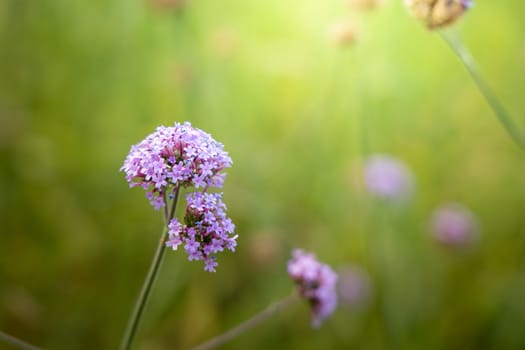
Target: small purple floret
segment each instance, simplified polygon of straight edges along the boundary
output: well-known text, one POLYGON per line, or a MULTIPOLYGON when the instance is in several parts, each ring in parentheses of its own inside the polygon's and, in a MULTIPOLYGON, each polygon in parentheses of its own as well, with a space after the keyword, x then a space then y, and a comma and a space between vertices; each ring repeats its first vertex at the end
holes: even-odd
POLYGON ((292 253, 292 258, 288 263, 288 273, 297 286, 299 294, 309 302, 312 308, 313 317, 312 322, 312 327, 319 327, 324 320, 333 313, 337 305, 337 295, 335 290, 337 279, 337 274, 328 266, 317 261, 315 255, 296 248, 292 253))

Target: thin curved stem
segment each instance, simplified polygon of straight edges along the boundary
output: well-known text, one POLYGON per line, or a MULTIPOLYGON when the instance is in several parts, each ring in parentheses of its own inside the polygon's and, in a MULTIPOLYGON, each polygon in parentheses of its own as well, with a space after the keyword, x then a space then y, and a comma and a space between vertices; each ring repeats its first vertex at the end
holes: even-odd
POLYGON ((165 227, 162 234, 155 254, 146 278, 144 282, 139 296, 136 302, 133 313, 130 319, 129 318, 127 329, 124 337, 122 341, 120 349, 125 350, 129 349, 131 345, 144 310, 146 304, 149 298, 149 296, 159 270, 165 251, 165 237, 168 231, 168 227, 165 227))
POLYGON ((179 188, 176 188, 175 195, 169 216, 166 220, 166 224, 164 228, 155 254, 152 261, 147 275, 136 303, 132 314, 128 322, 128 325, 120 347, 121 350, 126 350, 130 349, 132 343, 149 297, 154 283, 158 274, 165 252, 165 244, 169 229, 168 228, 167 223, 173 218, 179 194, 179 188))
POLYGON ((241 334, 266 320, 299 299, 297 294, 293 293, 293 294, 283 299, 268 306, 268 307, 251 318, 222 334, 206 342, 191 349, 192 350, 208 350, 213 349, 235 338, 241 334))
POLYGON ((4 342, 23 350, 39 350, 41 349, 37 347, 23 341, 19 339, 1 331, 0 332, 0 340, 4 341, 4 342))
POLYGON ((494 112, 505 129, 512 138, 521 148, 525 149, 525 135, 514 122, 502 104, 483 79, 476 67, 475 61, 467 49, 462 43, 460 39, 457 35, 452 36, 448 33, 439 31, 441 38, 446 42, 463 64, 469 73, 471 77, 483 96, 494 112))

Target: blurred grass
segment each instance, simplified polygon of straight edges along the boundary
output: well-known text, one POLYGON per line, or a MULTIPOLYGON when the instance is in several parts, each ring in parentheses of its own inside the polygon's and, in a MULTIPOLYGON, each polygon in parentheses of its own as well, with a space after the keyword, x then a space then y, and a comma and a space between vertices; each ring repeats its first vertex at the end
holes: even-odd
MULTIPOLYGON (((400 1, 390 1, 372 13, 357 13, 340 2, 298 1, 189 1, 181 8, 155 6, 155 1, 62 1, 30 2, 7 0, 0 3, 0 221, 0 329, 48 349, 109 349, 117 347, 154 250, 162 221, 138 189, 130 190, 118 170, 130 146, 162 124, 188 120, 224 143, 234 161, 224 188, 225 199, 240 236, 238 253, 220 255, 218 273, 210 275, 197 263, 187 262, 182 253, 168 253, 137 341, 139 349, 188 348, 245 319, 292 289, 284 268, 292 246, 315 251, 320 259, 334 266, 357 261, 370 269, 376 289, 374 303, 362 311, 340 309, 319 331, 310 330, 307 307, 299 305, 224 347, 228 348, 337 349, 470 349, 522 349, 525 341, 520 325, 525 321, 524 229, 525 167, 523 152, 512 143, 456 58, 437 34, 429 32, 407 14, 400 1), (372 212, 358 180, 363 153, 388 153, 405 161, 417 178, 417 191, 409 206, 401 210, 380 206, 381 220, 372 212), (429 214, 446 199, 464 202, 478 215, 483 229, 481 242, 468 254, 454 254, 434 245, 427 232, 429 214), (331 25, 341 19, 357 22, 361 33, 355 46, 339 48, 327 38, 331 25), (385 338, 385 323, 377 302, 385 293, 395 340, 385 338), (377 267, 367 251, 389 259, 387 272, 377 267)), ((525 84, 525 23, 518 14, 525 13, 523 1, 479 2, 458 24, 458 29, 480 66, 482 72, 520 125, 524 127, 522 90, 525 84)))

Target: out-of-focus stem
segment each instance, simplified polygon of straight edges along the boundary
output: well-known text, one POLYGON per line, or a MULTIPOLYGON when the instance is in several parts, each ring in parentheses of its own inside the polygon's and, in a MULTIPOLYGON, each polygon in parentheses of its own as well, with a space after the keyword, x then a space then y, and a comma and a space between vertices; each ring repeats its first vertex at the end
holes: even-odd
POLYGON ((444 32, 440 31, 440 35, 461 61, 469 73, 474 82, 491 108, 498 118, 501 123, 512 138, 521 148, 525 149, 525 135, 510 117, 503 105, 489 87, 487 83, 484 81, 476 67, 475 61, 467 49, 462 43, 459 37, 453 33, 444 32))
POLYGON ((275 314, 288 306, 297 300, 298 300, 298 295, 294 293, 288 297, 270 305, 265 309, 254 316, 226 332, 198 346, 191 349, 192 350, 208 350, 213 349, 233 339, 241 334, 266 320, 275 314))
POLYGON ((4 342, 23 350, 40 350, 39 348, 32 345, 21 340, 10 335, 0 331, 0 340, 4 341, 4 342))

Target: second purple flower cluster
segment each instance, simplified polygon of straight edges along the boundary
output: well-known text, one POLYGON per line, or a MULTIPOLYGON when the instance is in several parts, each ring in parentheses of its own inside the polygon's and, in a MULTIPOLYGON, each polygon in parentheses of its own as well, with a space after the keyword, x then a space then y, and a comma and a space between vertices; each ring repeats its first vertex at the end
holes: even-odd
POLYGON ((226 205, 221 201, 222 194, 218 193, 209 193, 193 192, 187 194, 186 198, 187 202, 186 211, 183 225, 174 217, 169 224, 169 238, 166 245, 176 251, 180 245, 184 243, 184 248, 189 257, 189 260, 205 260, 205 271, 215 272, 215 268, 218 264, 215 260, 214 254, 227 249, 231 251, 235 251, 237 235, 232 236, 235 227, 231 220, 225 216, 226 205))

